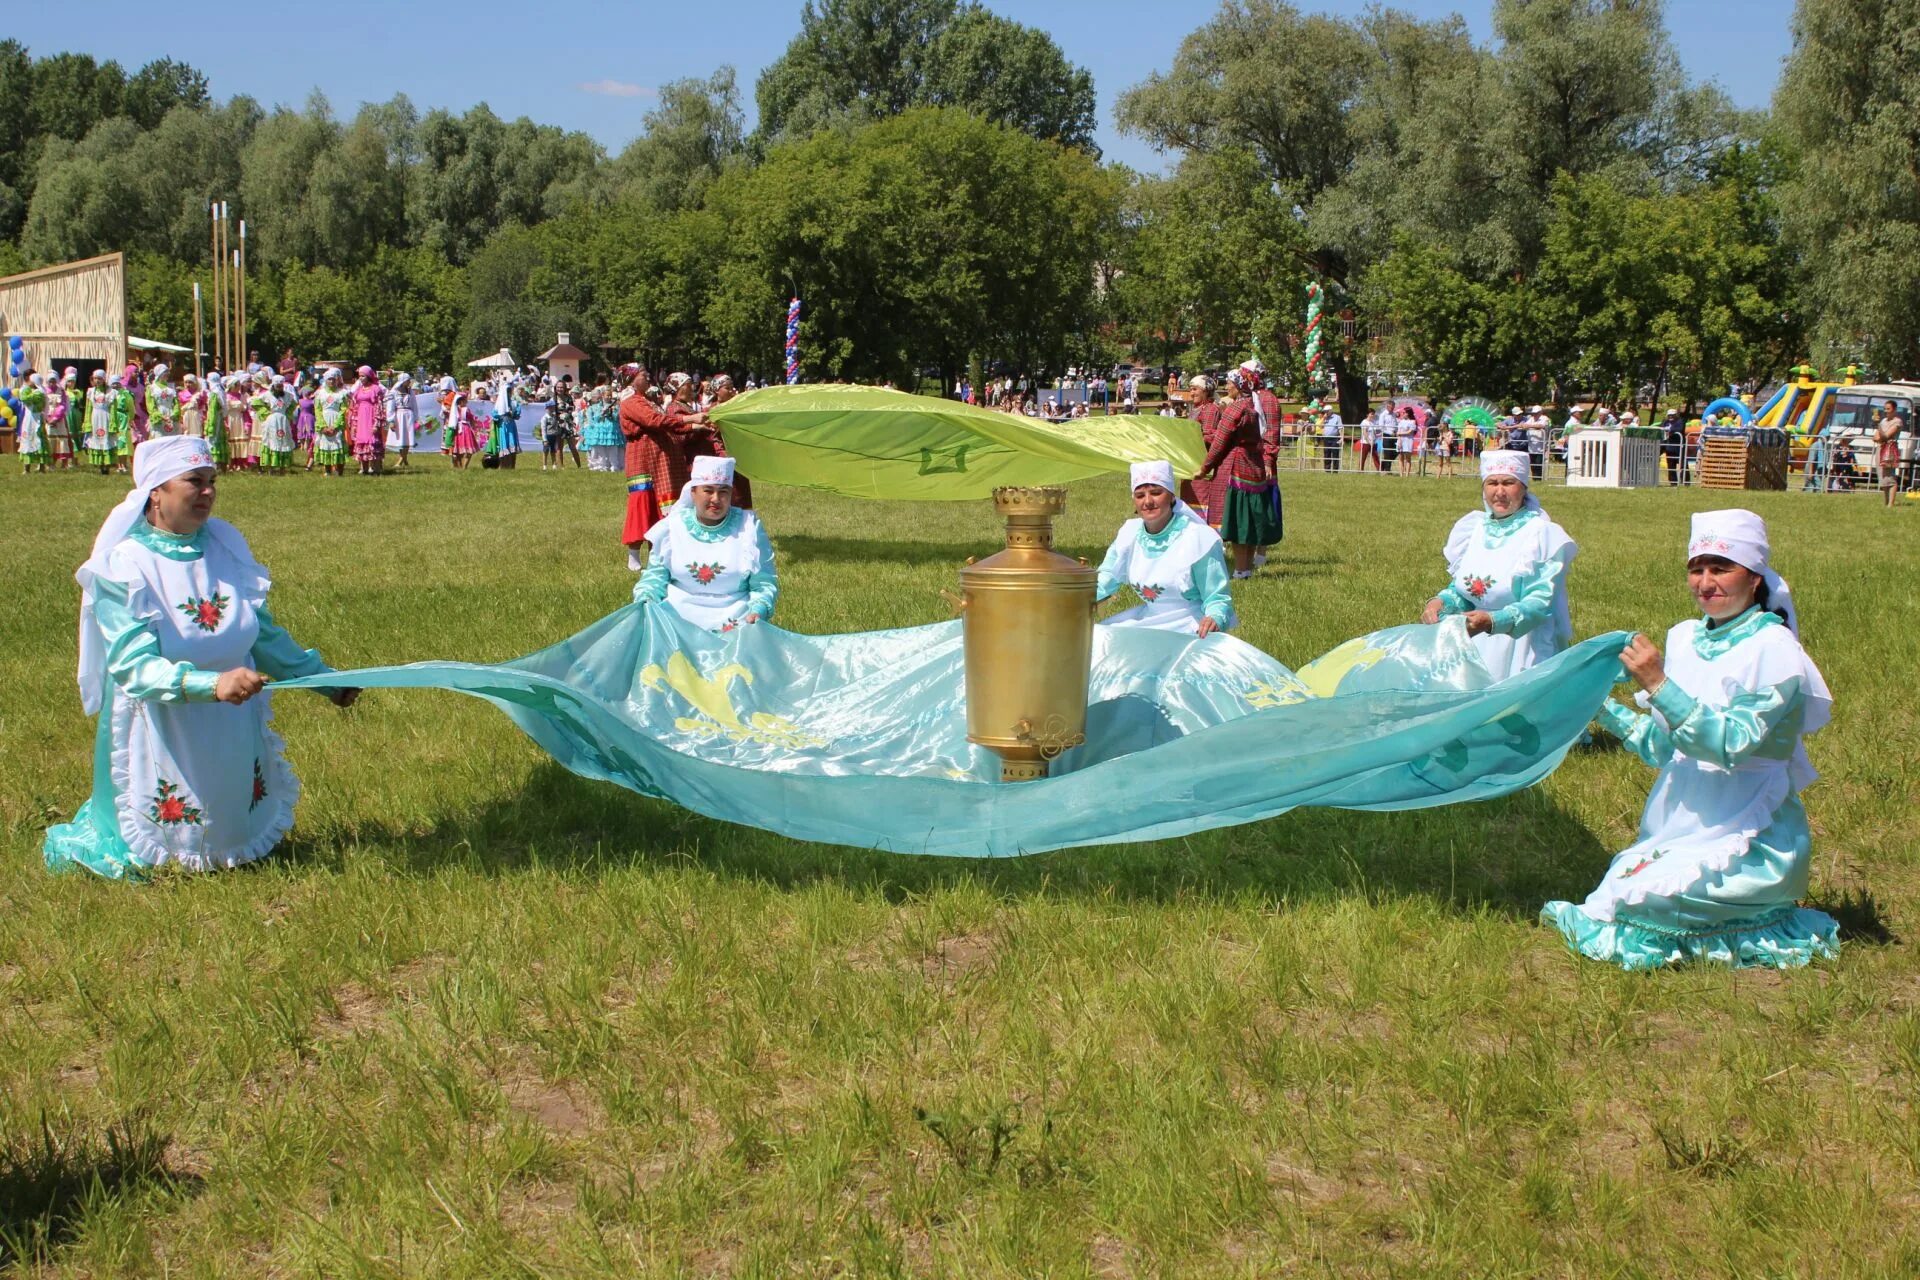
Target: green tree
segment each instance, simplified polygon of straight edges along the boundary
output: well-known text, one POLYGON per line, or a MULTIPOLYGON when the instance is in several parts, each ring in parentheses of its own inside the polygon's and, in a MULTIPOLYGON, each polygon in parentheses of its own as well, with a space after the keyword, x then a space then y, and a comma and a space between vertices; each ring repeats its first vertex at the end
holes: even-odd
POLYGON ((602 159, 599 147, 588 136, 534 123, 523 117, 505 123, 483 103, 459 117, 437 110, 421 118, 414 134, 420 161, 410 169, 405 212, 412 237, 457 263, 465 262, 498 229, 512 222, 528 227, 587 197, 584 185, 602 159))
POLYGON ((456 351, 466 353, 465 360, 508 346, 522 363, 552 344, 555 334, 572 323, 569 312, 532 288, 537 275, 545 269, 547 245, 536 230, 510 223, 492 235, 466 266, 467 312, 456 339, 456 351))
POLYGON ((783 55, 762 72, 756 86, 761 140, 796 139, 835 122, 864 122, 891 117, 918 105, 962 108, 1037 137, 1090 148, 1096 103, 1090 75, 1069 63, 1050 36, 957 0, 807 0, 801 14, 801 30, 783 55))
POLYGON ((1288 338, 1296 325, 1307 275, 1302 258, 1304 232, 1289 203, 1264 180, 1259 162, 1243 148, 1185 156, 1172 177, 1141 179, 1128 190, 1125 237, 1112 287, 1122 331, 1156 364, 1183 362, 1193 371, 1228 364, 1256 347, 1275 378, 1291 383, 1299 372, 1288 338))
POLYGON ((645 131, 610 164, 608 179, 622 200, 635 201, 648 208, 665 211, 698 206, 712 180, 746 161, 744 122, 734 70, 724 66, 709 79, 678 79, 660 88, 659 105, 645 116, 645 131))
POLYGON ((1920 90, 1907 67, 1920 29, 1920 0, 1798 0, 1793 24, 1794 46, 1772 105, 1784 138, 1797 157, 1797 168, 1780 193, 1784 227, 1801 260, 1801 293, 1821 358, 1830 365, 1854 357, 1893 375, 1920 372, 1920 207, 1920 90))
MULTIPOLYGON (((192 291, 196 269, 188 264, 162 254, 141 251, 129 254, 127 263, 128 325, 131 332, 140 336, 190 347, 194 340, 194 312, 192 291)), ((176 367, 192 372, 193 360, 190 355, 176 362, 176 367)))
POLYGON ((932 42, 922 85, 915 99, 919 104, 961 108, 1042 139, 1093 150, 1096 99, 1091 73, 1072 64, 1048 33, 1012 21, 975 5, 963 8, 932 42))
POLYGON ((188 65, 166 57, 146 64, 127 81, 123 96, 124 112, 145 129, 156 128, 175 107, 203 108, 210 104, 209 84, 205 74, 188 65))
MULTIPOLYGON (((1282 0, 1229 0, 1216 17, 1185 39, 1171 69, 1126 92, 1118 106, 1121 125, 1164 149, 1205 153, 1238 147, 1252 151, 1275 188, 1294 204, 1308 231, 1300 254, 1313 273, 1353 294, 1363 314, 1381 314, 1385 288, 1372 288, 1369 273, 1408 240, 1431 240, 1450 269, 1485 287, 1532 272, 1542 251, 1543 213, 1556 175, 1604 172, 1635 192, 1694 179, 1728 136, 1729 119, 1715 93, 1688 89, 1674 62, 1657 3, 1616 3, 1611 0, 1499 0, 1494 9, 1497 49, 1476 49, 1457 18, 1426 24, 1386 10, 1355 20, 1303 14, 1282 0)), ((1360 409, 1366 390, 1358 362, 1337 348, 1330 361, 1345 412, 1360 409)))
POLYGON ((90 55, 64 52, 35 61, 29 113, 33 131, 76 142, 85 137, 102 121, 123 113, 127 77, 117 62, 96 63, 90 55))
POLYGON ((406 243, 406 173, 395 161, 387 132, 373 108, 364 110, 351 126, 342 128, 333 118, 325 98, 315 93, 302 113, 280 109, 259 124, 244 152, 236 212, 249 221, 250 251, 262 264, 278 265, 293 261, 337 267, 355 266, 369 259, 380 245, 406 243))
POLYGON ((728 362, 763 373, 779 367, 780 318, 791 295, 806 303, 805 362, 809 379, 861 377, 909 381, 920 364, 936 366, 949 383, 974 352, 1043 375, 1068 361, 1069 335, 1082 331, 1093 302, 1095 265, 1109 255, 1117 227, 1121 180, 1080 150, 1040 141, 964 111, 922 107, 869 126, 825 133, 774 149, 760 168, 716 183, 709 206, 722 219, 727 250, 702 316, 728 362))

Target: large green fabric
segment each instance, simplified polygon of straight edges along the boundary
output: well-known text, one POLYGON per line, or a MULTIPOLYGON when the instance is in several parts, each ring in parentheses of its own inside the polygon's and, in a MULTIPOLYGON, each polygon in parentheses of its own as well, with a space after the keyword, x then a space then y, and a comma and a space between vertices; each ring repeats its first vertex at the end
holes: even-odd
POLYGON ((447 688, 491 701, 565 767, 710 816, 797 837, 921 855, 1010 856, 1078 845, 1168 837, 1265 818, 1302 805, 1399 810, 1488 798, 1534 784, 1554 769, 1618 679, 1625 632, 1594 638, 1496 685, 1474 656, 1463 623, 1393 628, 1345 644, 1295 675, 1269 656, 1222 633, 1203 639, 1139 627, 1096 627, 1086 743, 1062 756, 1048 780, 1001 785, 996 758, 966 741, 961 623, 849 635, 806 636, 761 623, 716 635, 690 626, 663 607, 628 606, 552 647, 499 666, 438 662, 312 676, 275 687, 447 688))
POLYGON ((842 384, 766 386, 710 410, 742 472, 752 478, 866 498, 918 500, 956 500, 988 497, 998 486, 1066 484, 1101 474, 1126 471, 1131 463, 1166 459, 1180 476, 1192 476, 1205 460, 1199 427, 1184 419, 1129 415, 1089 417, 1060 424, 888 389, 842 384))

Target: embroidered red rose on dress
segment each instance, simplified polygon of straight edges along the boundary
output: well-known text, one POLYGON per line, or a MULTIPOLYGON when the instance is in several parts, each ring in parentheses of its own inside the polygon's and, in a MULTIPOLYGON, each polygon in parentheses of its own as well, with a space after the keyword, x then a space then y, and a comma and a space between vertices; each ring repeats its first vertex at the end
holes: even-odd
POLYGON ((722 572, 722 565, 715 563, 707 564, 689 564, 687 570, 690 576, 703 585, 711 584, 722 572))
POLYGON ((191 597, 177 606, 201 631, 209 633, 217 631, 231 599, 226 594, 217 593, 209 598, 191 597))
POLYGON ((164 825, 202 825, 202 810, 186 803, 186 798, 180 791, 177 783, 160 778, 157 784, 155 796, 149 808, 149 815, 157 823, 164 825))

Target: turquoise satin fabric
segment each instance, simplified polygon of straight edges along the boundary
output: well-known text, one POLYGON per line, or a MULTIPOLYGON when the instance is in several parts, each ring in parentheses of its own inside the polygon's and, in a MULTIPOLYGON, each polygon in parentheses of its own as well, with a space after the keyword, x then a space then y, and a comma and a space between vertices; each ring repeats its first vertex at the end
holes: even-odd
POLYGON ((564 767, 713 817, 800 838, 904 853, 1002 857, 1091 844, 1164 838, 1270 817, 1300 805, 1401 810, 1488 798, 1529 786, 1551 773, 1617 681, 1626 632, 1593 638, 1496 687, 1472 658, 1463 624, 1395 628, 1344 646, 1297 677, 1262 652, 1221 634, 1203 640, 1145 628, 1097 627, 1086 744, 1066 752, 1042 782, 999 784, 997 757, 966 742, 961 624, 836 636, 797 635, 763 623, 711 635, 662 610, 628 606, 548 649, 497 666, 438 662, 322 674, 276 687, 446 688, 493 702, 564 767))

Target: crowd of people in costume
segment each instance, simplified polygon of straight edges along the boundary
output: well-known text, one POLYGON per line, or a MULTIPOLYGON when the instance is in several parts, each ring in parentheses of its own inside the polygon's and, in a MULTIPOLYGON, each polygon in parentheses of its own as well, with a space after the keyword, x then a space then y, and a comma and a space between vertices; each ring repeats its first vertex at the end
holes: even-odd
MULTIPOLYGON (((521 452, 539 446, 543 470, 572 466, 616 474, 624 469, 630 447, 620 421, 621 403, 634 393, 630 366, 589 384, 535 370, 504 370, 462 385, 450 375, 420 386, 411 373, 361 366, 350 375, 331 364, 303 370, 285 360, 281 370, 258 364, 243 373, 176 376, 165 362, 133 361, 115 375, 97 369, 84 381, 75 369, 22 374, 14 387, 25 411, 15 429, 23 469, 29 473, 92 468, 104 474, 129 472, 135 450, 151 439, 179 436, 207 439, 216 466, 224 471, 311 472, 340 477, 350 465, 363 477, 409 467, 422 431, 438 423, 440 448, 455 469, 468 469, 477 458, 485 469, 515 469, 521 452), (522 441, 521 422, 536 421, 537 440, 522 441)), ((641 393, 656 410, 676 421, 734 397, 734 382, 724 373, 700 380, 677 372, 658 387, 649 382, 641 393)))

